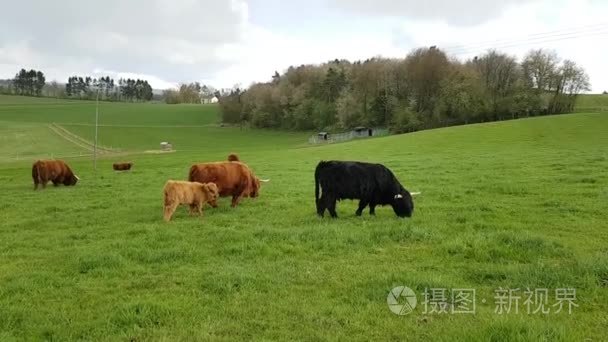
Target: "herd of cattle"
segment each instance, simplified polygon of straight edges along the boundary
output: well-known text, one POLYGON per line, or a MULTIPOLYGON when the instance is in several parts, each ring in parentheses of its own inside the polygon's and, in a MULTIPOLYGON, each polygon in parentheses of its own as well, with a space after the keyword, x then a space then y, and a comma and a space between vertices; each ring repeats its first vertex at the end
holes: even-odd
MULTIPOLYGON (((412 196, 419 193, 411 193, 402 186, 391 170, 381 164, 350 161, 334 161, 320 161, 315 170, 315 199, 317 214, 322 217, 327 209, 332 217, 337 217, 336 202, 345 199, 360 200, 355 214, 359 217, 368 205, 370 215, 374 215, 376 206, 390 205, 398 217, 411 217, 414 209, 412 196)), ((168 180, 163 188, 164 202, 164 220, 169 221, 179 205, 188 205, 191 213, 202 215, 202 208, 207 204, 216 209, 218 197, 232 197, 231 206, 236 207, 243 197, 257 198, 259 194, 261 183, 270 181, 258 178, 247 164, 243 163, 236 154, 230 154, 227 161, 212 162, 195 164, 190 167, 188 181, 168 180)), ((68 186, 76 185, 79 179, 63 160, 38 160, 33 164, 32 175, 35 191, 40 184, 44 189, 49 181, 55 186, 62 184, 68 186)), ((113 163, 113 169, 119 171, 131 170, 133 163, 113 163)))

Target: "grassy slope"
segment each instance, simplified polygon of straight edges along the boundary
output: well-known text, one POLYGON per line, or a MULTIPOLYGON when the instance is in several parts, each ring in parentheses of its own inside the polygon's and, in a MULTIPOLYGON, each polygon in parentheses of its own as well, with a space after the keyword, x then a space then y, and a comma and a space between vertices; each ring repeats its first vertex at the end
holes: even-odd
POLYGON ((4 106, 7 105, 20 105, 18 106, 27 105, 44 105, 55 104, 76 103, 91 102, 89 101, 85 101, 71 100, 43 97, 18 96, 16 95, 0 95, 0 105, 4 106))
MULTIPOLYGON (((305 145, 307 141, 307 133, 293 133, 265 130, 256 130, 240 129, 236 127, 213 127, 99 127, 99 143, 105 146, 117 147, 126 150, 137 151, 159 149, 160 142, 165 141, 171 142, 174 149, 181 151, 193 151, 214 150, 219 146, 225 149, 249 149, 269 148, 273 146, 298 145, 305 145)), ((92 141, 94 136, 94 128, 89 126, 63 125, 68 130, 92 141)))
POLYGON ((65 140, 49 129, 46 125, 27 123, 19 123, 0 121, 0 163, 18 160, 26 160, 29 162, 34 159, 47 157, 68 156, 72 156, 87 152, 86 150, 65 140))
MULTIPOLYGON (((99 141, 101 145, 117 148, 128 152, 158 149, 160 141, 170 141, 176 149, 181 151, 188 150, 194 151, 209 150, 210 145, 220 145, 226 148, 235 148, 256 149, 275 146, 287 143, 293 146, 305 144, 307 134, 241 129, 237 127, 219 127, 217 105, 174 105, 100 102, 99 141)), ((0 96, 0 133, 3 133, 0 148, 0 161, 9 161, 27 158, 72 156, 82 153, 86 154, 91 152, 63 140, 47 128, 48 123, 54 122, 89 141, 94 141, 95 102, 86 101, 61 101, 54 99, 13 96, 0 96), (24 129, 31 129, 30 137, 23 134, 24 129)))
POLYGON ((608 95, 604 94, 589 94, 587 95, 580 95, 577 100, 576 107, 575 111, 584 113, 587 112, 604 112, 608 111, 608 95))
MULTIPOLYGON (((144 122, 148 126, 189 125, 206 125, 218 123, 217 108, 213 105, 169 105, 150 103, 124 103, 100 102, 99 109, 99 125, 140 125, 144 122)), ((68 123, 93 125, 95 121, 95 114, 96 106, 94 101, 70 101, 41 98, 33 98, 13 96, 0 96, 0 119, 4 121, 10 121, 44 123, 56 122, 62 124, 68 123)))
POLYGON ((314 148, 288 149, 293 143, 277 141, 249 150, 253 137, 235 136, 231 148, 218 143, 196 152, 180 152, 162 156, 136 155, 133 173, 115 174, 110 169, 111 160, 103 160, 96 178, 88 160, 70 161, 83 180, 75 187, 32 192, 28 163, 0 164, 0 182, 5 184, 0 201, 0 339, 182 339, 194 336, 207 339, 368 339, 501 340, 575 340, 604 338, 608 305, 608 234, 606 230, 608 190, 608 117, 600 114, 577 114, 450 128, 314 148), (320 158, 378 161, 388 165, 408 189, 421 192, 413 219, 398 220, 389 208, 378 208, 376 217, 354 217, 355 203, 347 201, 338 204, 339 220, 315 218, 313 195, 313 169, 320 158), (171 224, 161 222, 161 188, 167 178, 183 179, 191 162, 222 159, 234 149, 262 176, 271 178, 257 200, 246 200, 234 210, 225 198, 217 210, 206 209, 204 219, 189 218, 183 208, 171 224), (477 315, 423 315, 421 305, 409 316, 394 316, 386 307, 386 294, 395 285, 407 285, 420 294, 425 287, 477 289, 477 315), (572 314, 528 315, 520 303, 520 314, 494 315, 493 290, 499 287, 545 288, 577 287, 579 307, 572 314))

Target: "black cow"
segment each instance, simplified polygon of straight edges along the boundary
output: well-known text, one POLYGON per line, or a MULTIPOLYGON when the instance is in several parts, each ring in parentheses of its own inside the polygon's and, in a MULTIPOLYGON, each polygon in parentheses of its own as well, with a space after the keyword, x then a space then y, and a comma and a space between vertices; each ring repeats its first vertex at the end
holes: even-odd
POLYGON ((326 208, 332 217, 337 217, 336 209, 336 201, 344 199, 360 199, 356 215, 360 216, 364 208, 369 204, 371 216, 375 214, 375 206, 380 205, 391 205, 396 215, 400 217, 411 217, 414 207, 411 194, 401 185, 394 175, 388 168, 381 164, 347 161, 320 161, 315 170, 315 197, 318 216, 323 217, 326 208), (319 199, 319 185, 323 191, 319 199))

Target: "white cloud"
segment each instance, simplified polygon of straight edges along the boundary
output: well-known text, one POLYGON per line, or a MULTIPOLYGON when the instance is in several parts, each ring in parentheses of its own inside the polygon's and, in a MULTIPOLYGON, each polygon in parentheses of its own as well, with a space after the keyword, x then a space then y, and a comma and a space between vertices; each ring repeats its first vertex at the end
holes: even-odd
POLYGON ((608 6, 591 2, 593 1, 562 0, 558 3, 550 0, 533 2, 529 1, 517 7, 508 7, 493 20, 473 26, 454 26, 444 19, 430 19, 410 20, 390 19, 393 30, 376 31, 367 19, 362 19, 362 25, 370 25, 367 33, 359 31, 351 32, 340 30, 341 22, 336 23, 335 29, 321 35, 285 34, 249 25, 241 42, 226 45, 220 49, 218 55, 221 59, 230 61, 230 66, 221 70, 213 80, 218 85, 225 87, 239 83, 246 87, 253 81, 268 81, 275 70, 282 71, 291 65, 323 62, 336 58, 363 59, 379 55, 387 57, 402 57, 414 47, 437 45, 448 50, 453 56, 464 59, 483 53, 490 48, 496 47, 502 51, 521 57, 532 48, 554 49, 563 58, 572 59, 585 68, 591 76, 593 90, 598 92, 608 88, 608 70, 602 57, 606 55, 608 45, 597 43, 608 38, 608 22, 604 26, 596 24, 604 22, 603 13, 608 13, 608 6), (589 36, 589 33, 602 32, 602 26, 606 35, 589 36), (545 32, 554 32, 547 35, 533 35, 545 32), (563 39, 573 36, 578 38, 570 40, 563 39))
POLYGON ((274 32, 255 26, 250 26, 247 31, 242 42, 227 45, 220 49, 218 56, 223 59, 231 61, 231 65, 218 73, 214 83, 221 87, 230 87, 237 83, 246 86, 255 81, 268 81, 275 71, 282 72, 292 65, 297 65, 324 62, 338 58, 344 58, 353 60, 370 58, 377 54, 373 51, 382 52, 383 56, 397 57, 405 55, 406 50, 394 46, 392 36, 388 35, 380 37, 373 33, 364 35, 333 37, 296 37, 274 32))
POLYGON ((20 15, 4 16, 0 24, 0 77, 11 77, 22 67, 45 70, 48 80, 56 79, 62 81, 74 74, 107 74, 117 77, 146 77, 155 88, 173 87, 179 82, 202 81, 217 87, 228 87, 238 83, 245 87, 254 81, 268 81, 275 70, 281 72, 291 65, 323 62, 337 58, 364 59, 378 55, 389 57, 403 57, 413 47, 437 45, 466 58, 492 47, 520 56, 529 49, 543 47, 556 50, 561 57, 573 59, 589 72, 595 92, 608 89, 608 68, 604 68, 608 35, 582 36, 574 40, 548 41, 530 41, 529 36, 536 33, 576 28, 604 22, 608 26, 604 14, 608 12, 608 3, 596 0, 523 0, 487 1, 477 0, 377 1, 316 0, 285 2, 273 12, 266 11, 267 2, 255 0, 212 1, 208 0, 108 0, 84 5, 78 0, 22 0, 8 3, 3 9, 7 13, 27 13, 30 20, 24 21, 20 15), (79 9, 84 6, 95 15, 81 15, 79 9), (517 46, 499 46, 498 41, 513 43, 517 46), (519 45, 525 41, 539 44, 519 45), (307 6, 305 12, 297 9, 307 6))
POLYGON ((98 77, 109 76, 117 81, 121 78, 126 79, 130 78, 133 79, 143 79, 148 81, 152 85, 154 89, 173 89, 177 88, 178 84, 172 82, 168 82, 154 75, 146 74, 142 74, 126 72, 119 72, 111 70, 98 69, 94 69, 91 76, 98 77))
POLYGON ((573 60, 586 69, 590 76, 594 92, 598 92, 608 89, 608 68, 605 68, 605 57, 608 52, 608 24, 603 13, 608 13, 608 3, 595 3, 591 0, 563 0, 557 1, 546 0, 510 9, 494 20, 474 27, 453 27, 442 21, 421 21, 402 23, 400 33, 413 40, 414 46, 424 46, 435 45, 462 59, 472 57, 493 48, 520 57, 531 49, 545 48, 556 51, 561 58, 573 60))
POLYGON ((501 14, 504 9, 531 2, 536 0, 426 0, 376 0, 372 1, 366 0, 331 0, 330 3, 337 8, 352 11, 364 16, 375 15, 387 17, 398 17, 419 20, 436 19, 443 20, 452 25, 474 25, 486 22, 501 14))
POLYGON ((224 44, 239 41, 247 15, 247 6, 243 1, 153 0, 110 0, 84 3, 76 0, 66 0, 49 2, 45 0, 20 0, 3 5, 3 17, 0 23, 0 63, 4 64, 0 71, 6 77, 4 70, 11 64, 15 70, 21 67, 36 67, 46 71, 65 64, 67 60, 76 61, 75 65, 52 77, 64 78, 82 68, 86 74, 96 67, 140 74, 152 74, 160 78, 172 81, 195 79, 209 75, 226 64, 215 56, 215 51, 224 44), (8 13, 27 13, 28 20, 23 20, 25 15, 5 15, 8 13), (82 11, 86 7, 86 15, 82 11))

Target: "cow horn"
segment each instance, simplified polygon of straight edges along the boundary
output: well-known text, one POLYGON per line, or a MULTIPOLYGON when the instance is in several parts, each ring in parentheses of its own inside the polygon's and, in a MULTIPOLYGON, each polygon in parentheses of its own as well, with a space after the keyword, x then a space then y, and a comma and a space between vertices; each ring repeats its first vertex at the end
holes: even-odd
POLYGON ((268 182, 271 180, 269 179, 260 179, 261 182, 268 182))
POLYGON ((410 193, 412 196, 420 195, 422 193, 420 192, 414 192, 410 193))
POLYGON ((396 199, 400 199, 404 197, 400 194, 398 194, 393 197, 396 199))
POLYGON ((80 178, 76 175, 74 175, 77 180, 80 180, 80 178))

